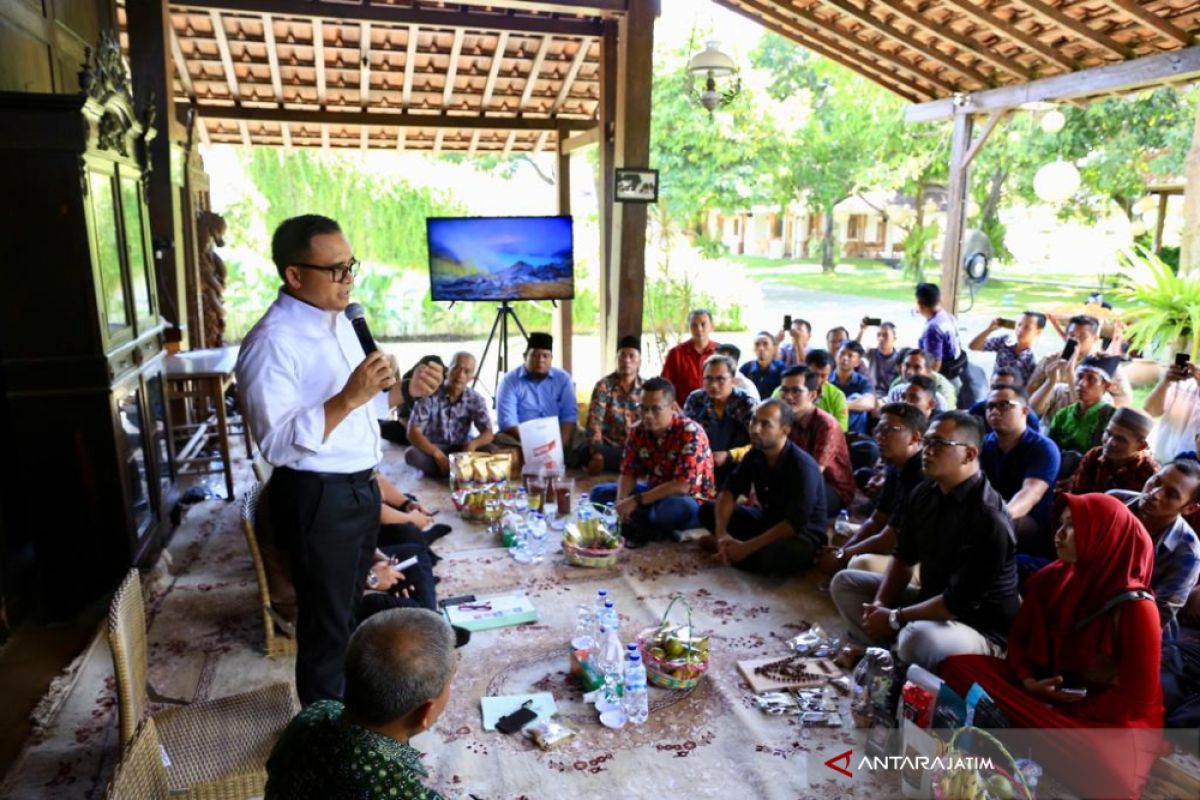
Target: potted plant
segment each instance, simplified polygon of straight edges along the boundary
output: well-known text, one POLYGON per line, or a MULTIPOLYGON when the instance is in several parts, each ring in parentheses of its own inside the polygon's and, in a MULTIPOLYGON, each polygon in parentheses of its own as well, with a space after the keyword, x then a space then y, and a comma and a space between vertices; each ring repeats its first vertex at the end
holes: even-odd
POLYGON ((1200 356, 1200 277, 1176 275, 1168 264, 1154 253, 1141 246, 1122 255, 1128 268, 1114 293, 1127 304, 1130 321, 1125 328, 1125 338, 1145 356, 1166 359, 1173 352, 1187 352, 1194 363, 1200 356))

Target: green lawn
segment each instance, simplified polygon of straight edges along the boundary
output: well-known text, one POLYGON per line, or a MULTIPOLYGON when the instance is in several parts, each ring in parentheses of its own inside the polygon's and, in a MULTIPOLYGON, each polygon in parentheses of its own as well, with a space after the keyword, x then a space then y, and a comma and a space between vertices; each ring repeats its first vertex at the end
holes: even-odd
MULTIPOLYGON (((908 302, 912 300, 913 282, 904 278, 903 273, 878 261, 863 259, 848 259, 839 263, 836 272, 829 274, 821 272, 818 259, 792 259, 780 260, 754 256, 733 256, 733 260, 746 266, 751 278, 789 283, 815 291, 908 302)), ((1078 286, 1045 286, 1006 281, 999 277, 989 280, 978 293, 973 310, 986 313, 1009 314, 1029 308, 1044 308, 1068 302, 1082 302, 1088 291, 1078 286)), ((1040 273, 1036 279, 1048 281, 1059 280, 1069 283, 1086 284, 1079 275, 1040 273)), ((937 282, 939 273, 935 270, 927 273, 927 279, 937 282)), ((969 304, 967 288, 964 284, 962 304, 969 304)))

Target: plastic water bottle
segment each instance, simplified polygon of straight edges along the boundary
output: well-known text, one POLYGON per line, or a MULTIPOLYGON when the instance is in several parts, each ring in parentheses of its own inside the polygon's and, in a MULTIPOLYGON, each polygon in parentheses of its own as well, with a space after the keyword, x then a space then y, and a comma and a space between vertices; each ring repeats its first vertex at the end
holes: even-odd
POLYGON ((639 652, 635 651, 630 654, 624 670, 624 692, 622 700, 627 720, 637 725, 645 723, 648 717, 647 673, 639 652))
POLYGON ((604 608, 608 595, 607 589, 599 589, 593 605, 593 635, 598 644, 600 640, 600 628, 602 624, 604 608))
POLYGON ((529 532, 528 547, 530 563, 538 563, 543 561, 547 537, 547 528, 544 520, 540 514, 533 516, 529 523, 529 532))
POLYGON ((579 499, 577 507, 578 511, 578 519, 583 520, 590 519, 593 515, 593 510, 590 505, 590 498, 589 493, 585 491, 580 493, 579 499))
POLYGON ((616 630, 601 625, 601 633, 599 645, 598 666, 604 679, 604 684, 596 704, 597 710, 601 712, 621 709, 621 703, 623 664, 623 650, 616 630))
POLYGON ((604 606, 602 624, 607 628, 614 631, 619 631, 619 618, 612 600, 606 600, 604 606))
POLYGON ((577 650, 586 650, 589 657, 594 655, 597 643, 594 634, 594 615, 592 610, 587 604, 579 604, 577 611, 577 621, 572 639, 572 645, 577 650))
POLYGON ((843 509, 838 515, 835 525, 835 530, 838 535, 842 537, 849 537, 852 532, 850 518, 848 511, 843 509))

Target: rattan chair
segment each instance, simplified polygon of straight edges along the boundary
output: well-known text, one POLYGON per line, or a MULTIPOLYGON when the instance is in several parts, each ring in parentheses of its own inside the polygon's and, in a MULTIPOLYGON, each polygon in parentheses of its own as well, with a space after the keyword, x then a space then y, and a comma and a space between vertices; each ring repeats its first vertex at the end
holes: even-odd
POLYGON ((252 559, 259 589, 259 598, 264 630, 266 654, 270 657, 285 656, 294 656, 297 650, 294 625, 283 617, 275 608, 272 602, 270 581, 256 532, 259 506, 266 487, 260 483, 252 486, 243 497, 241 503, 241 517, 243 530, 252 559))
POLYGON ((162 746, 154 720, 148 717, 138 728, 129 746, 123 754, 109 783, 105 796, 106 800, 168 800, 182 798, 189 800, 244 800, 262 796, 265 789, 265 777, 260 773, 233 776, 224 780, 199 784, 183 789, 172 789, 166 768, 162 759, 162 746))
MULTIPOLYGON (((275 684, 253 692, 172 707, 153 716, 168 764, 166 770, 172 791, 214 781, 265 781, 265 764, 275 741, 300 707, 292 689, 288 684, 275 684)), ((111 602, 108 620, 108 637, 115 667, 122 746, 131 742, 139 725, 147 718, 150 696, 147 681, 147 641, 143 598, 137 569, 131 569, 111 602)))

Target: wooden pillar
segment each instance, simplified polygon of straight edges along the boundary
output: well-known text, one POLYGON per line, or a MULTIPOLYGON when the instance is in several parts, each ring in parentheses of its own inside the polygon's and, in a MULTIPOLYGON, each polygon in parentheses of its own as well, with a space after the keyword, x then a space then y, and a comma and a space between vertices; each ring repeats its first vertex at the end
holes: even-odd
POLYGON ((1158 204, 1157 215, 1153 240, 1153 251, 1157 253, 1161 249, 1166 215, 1168 210, 1169 198, 1169 194, 1165 192, 1159 194, 1158 199, 1158 204))
POLYGON ((942 255, 941 292, 943 306, 950 314, 958 315, 960 278, 962 274, 962 242, 969 185, 969 163, 968 154, 971 148, 974 123, 971 114, 956 110, 954 115, 950 166, 948 180, 947 221, 942 255))
POLYGON ((600 218, 600 274, 598 304, 601 351, 605 367, 610 366, 608 354, 614 351, 616 340, 611 338, 612 334, 609 319, 615 317, 612 273, 616 270, 616 260, 612 257, 616 207, 614 200, 615 143, 614 136, 617 101, 617 52, 618 26, 615 20, 605 20, 601 41, 600 70, 600 102, 598 112, 599 142, 599 171, 597 177, 597 193, 600 218))
POLYGON ((1183 212, 1181 235, 1181 248, 1179 264, 1179 275, 1200 274, 1200 100, 1198 106, 1193 129, 1193 137, 1190 148, 1186 156, 1184 170, 1185 176, 1183 212))
MULTIPOLYGON (((554 313, 553 328, 557 350, 560 356, 562 369, 570 373, 573 365, 573 349, 572 344, 573 334, 572 301, 559 301, 554 313)), ((563 149, 568 133, 560 129, 557 136, 557 151, 556 170, 558 215, 571 215, 571 155, 563 149)))
POLYGON ((176 181, 172 179, 172 143, 181 141, 185 133, 177 121, 174 107, 173 66, 169 45, 170 14, 166 0, 127 0, 126 11, 132 81, 136 108, 139 113, 153 100, 159 134, 149 143, 150 172, 147 189, 147 201, 156 269, 159 312, 177 330, 187 325, 183 286, 182 255, 179 244, 182 226, 177 198, 178 186, 182 184, 182 162, 176 166, 176 181))

